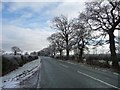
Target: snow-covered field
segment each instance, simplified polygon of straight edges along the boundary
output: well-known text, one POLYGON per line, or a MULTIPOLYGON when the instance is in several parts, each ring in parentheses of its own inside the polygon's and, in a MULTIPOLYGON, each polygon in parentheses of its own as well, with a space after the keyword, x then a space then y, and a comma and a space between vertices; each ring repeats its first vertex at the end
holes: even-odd
POLYGON ((37 59, 28 63, 17 69, 6 75, 2 77, 0 77, 1 85, 0 83, 0 88, 20 88, 20 82, 21 82, 32 75, 33 74, 39 69, 41 65, 40 61, 41 61, 39 56, 39 59, 37 59))

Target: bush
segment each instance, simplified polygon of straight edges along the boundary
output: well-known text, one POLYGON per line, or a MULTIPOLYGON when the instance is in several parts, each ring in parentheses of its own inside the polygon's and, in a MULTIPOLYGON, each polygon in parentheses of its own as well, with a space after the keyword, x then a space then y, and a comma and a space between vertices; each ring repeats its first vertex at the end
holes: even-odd
POLYGON ((38 59, 38 56, 34 55, 29 55, 29 59, 32 60, 38 59))
POLYGON ((22 55, 3 55, 1 56, 2 58, 1 62, 2 60, 2 75, 4 75, 18 68, 19 67, 23 66, 24 64, 33 60, 38 59, 38 56, 22 55))
POLYGON ((19 65, 17 65, 19 64, 13 61, 12 62, 7 58, 3 56, 2 59, 2 75, 4 75, 16 69, 16 67, 17 69, 19 65))

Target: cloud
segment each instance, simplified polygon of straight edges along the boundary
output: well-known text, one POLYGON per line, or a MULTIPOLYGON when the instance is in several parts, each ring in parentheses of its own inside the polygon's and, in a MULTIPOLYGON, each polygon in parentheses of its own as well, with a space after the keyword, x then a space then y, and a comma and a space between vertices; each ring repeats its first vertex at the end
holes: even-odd
POLYGON ((78 16, 80 14, 78 13, 83 11, 85 7, 84 2, 63 2, 61 3, 56 7, 52 10, 48 10, 46 13, 49 15, 54 16, 58 16, 62 14, 68 16, 68 18, 74 18, 78 16))
POLYGON ((49 5, 49 3, 43 2, 12 2, 10 5, 9 11, 12 12, 16 12, 14 11, 21 10, 27 8, 31 9, 33 12, 40 12, 45 6, 49 5))
MULTIPOLYGON (((83 1, 83 0, 2 0, 2 2, 80 2, 83 1)), ((84 0, 85 1, 85 0, 84 0)), ((87 0, 86 1, 87 1, 87 0)), ((90 0, 91 1, 91 0, 90 0)))
POLYGON ((55 2, 44 2, 46 1, 40 2, 36 2, 38 1, 31 2, 25 1, 27 2, 12 2, 10 5, 9 11, 12 12, 13 12, 27 8, 28 9, 32 11, 31 13, 36 12, 40 14, 47 12, 46 13, 47 15, 56 16, 63 14, 66 15, 68 15, 70 19, 71 18, 78 16, 79 12, 83 11, 85 7, 84 2, 86 2, 86 0, 84 1, 80 0, 76 0, 72 1, 74 0, 67 1, 69 0, 64 0, 60 2, 57 2, 53 0, 55 2), (53 4, 54 3, 58 3, 58 5, 56 6, 52 6, 53 4), (45 8, 46 10, 44 10, 45 8), (42 11, 43 9, 44 11, 42 11), (46 8, 47 6, 47 9, 46 8), (54 8, 51 8, 52 7, 54 8))
POLYGON ((46 17, 48 20, 49 15, 47 16, 44 15, 44 12, 48 9, 49 9, 50 6, 48 6, 52 3, 47 2, 49 3, 45 2, 40 2, 36 3, 38 2, 32 2, 34 3, 30 2, 26 3, 27 2, 13 2, 11 3, 5 3, 2 5, 6 7, 4 8, 3 13, 3 22, 9 23, 10 24, 28 27, 35 26, 41 26, 43 24, 47 24, 47 22, 46 17))
POLYGON ((27 12, 22 12, 24 13, 15 19, 10 20, 8 19, 5 23, 14 25, 18 26, 31 28, 34 24, 37 24, 39 27, 39 23, 36 22, 38 21, 34 20, 37 18, 40 19, 37 17, 33 19, 34 16, 33 13, 27 12), (9 21, 9 22, 8 23, 8 21, 9 21))
MULTIPOLYGON (((15 2, 9 3, 9 6, 8 11, 12 13, 9 13, 12 14, 16 16, 17 16, 17 18, 11 17, 13 18, 11 21, 11 18, 7 18, 10 24, 17 25, 22 25, 23 23, 23 26, 27 26, 29 27, 33 26, 32 23, 36 26, 36 24, 38 27, 41 24, 45 24, 48 25, 48 23, 47 22, 52 20, 53 17, 58 16, 62 14, 68 16, 69 19, 74 18, 78 16, 79 12, 83 11, 85 7, 84 4, 84 2, 80 0, 82 2, 67 2, 67 0, 63 0, 66 1, 61 3, 62 2, 57 3, 59 2, 54 3, 46 2, 15 2), (38 24, 39 24, 38 26, 37 24, 38 24)), ((8 13, 6 14, 9 14, 6 10, 3 11, 8 13)))
POLYGON ((41 50, 43 48, 47 47, 49 43, 46 39, 47 39, 47 37, 51 35, 53 32, 50 30, 46 30, 42 29, 40 30, 36 28, 33 30, 29 28, 23 28, 11 25, 3 25, 3 32, 2 36, 3 34, 2 43, 3 49, 7 51, 10 51, 10 49, 12 46, 16 46, 20 47, 23 51, 28 51, 41 50))
POLYGON ((33 14, 28 12, 24 12, 23 14, 16 19, 14 19, 10 21, 9 22, 9 23, 14 24, 21 24, 25 22, 27 22, 27 20, 31 18, 33 15, 33 14))

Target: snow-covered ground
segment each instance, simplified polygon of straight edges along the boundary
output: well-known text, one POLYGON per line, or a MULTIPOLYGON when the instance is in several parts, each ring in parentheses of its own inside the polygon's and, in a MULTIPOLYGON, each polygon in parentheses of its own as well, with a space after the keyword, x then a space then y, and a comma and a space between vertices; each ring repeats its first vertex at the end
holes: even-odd
POLYGON ((0 88, 20 88, 20 82, 21 82, 29 77, 33 74, 39 69, 41 65, 40 60, 41 62, 40 58, 39 56, 39 58, 26 64, 19 68, 6 75, 2 77, 0 77, 0 81, 3 83, 0 84, 0 88))

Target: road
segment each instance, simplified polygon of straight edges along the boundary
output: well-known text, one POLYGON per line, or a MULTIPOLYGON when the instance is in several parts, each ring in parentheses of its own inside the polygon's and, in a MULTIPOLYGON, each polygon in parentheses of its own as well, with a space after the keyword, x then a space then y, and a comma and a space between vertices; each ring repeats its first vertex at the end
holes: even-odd
POLYGON ((119 75, 116 74, 112 72, 106 71, 107 72, 103 71, 97 70, 89 67, 85 65, 79 64, 70 63, 65 61, 55 59, 48 57, 41 57, 42 66, 41 69, 40 73, 41 71, 40 79, 41 77, 40 83, 40 87, 43 88, 113 88, 120 89, 120 85, 117 84, 120 84, 118 80, 119 80, 119 75))

